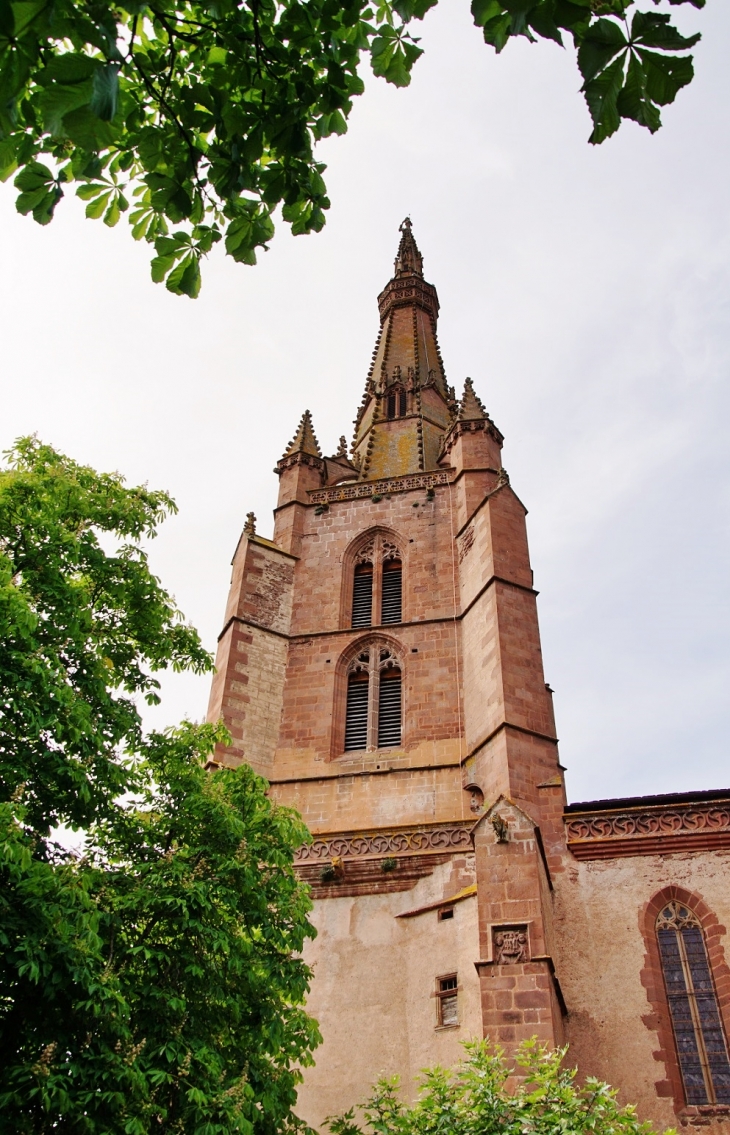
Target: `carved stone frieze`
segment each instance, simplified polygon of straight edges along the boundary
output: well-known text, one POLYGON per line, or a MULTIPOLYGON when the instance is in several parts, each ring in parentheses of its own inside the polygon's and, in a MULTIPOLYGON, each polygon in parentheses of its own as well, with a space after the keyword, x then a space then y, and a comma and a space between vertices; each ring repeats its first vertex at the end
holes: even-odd
POLYGON ((334 833, 323 837, 316 837, 311 844, 299 848, 295 855, 295 864, 328 861, 337 856, 344 859, 398 855, 441 853, 445 851, 472 850, 470 831, 474 821, 465 822, 366 832, 334 833))
POLYGON ((481 420, 455 421, 450 428, 442 443, 442 454, 448 454, 458 438, 464 434, 472 432, 485 431, 501 446, 504 439, 502 434, 489 417, 481 420))
POLYGON ((319 468, 324 472, 325 466, 324 460, 316 456, 298 451, 292 454, 286 455, 281 458, 273 472, 279 473, 283 470, 299 464, 319 468))
POLYGON ((678 802, 672 805, 660 803, 653 805, 580 812, 565 815, 567 845, 576 857, 582 859, 610 858, 631 855, 670 853, 674 851, 711 849, 730 846, 730 792, 727 799, 722 800, 678 802))
POLYGON ((448 484, 450 479, 449 471, 439 471, 435 472, 419 474, 389 479, 349 484, 326 489, 309 491, 310 502, 315 504, 349 500, 408 491, 421 488, 428 488, 448 484))

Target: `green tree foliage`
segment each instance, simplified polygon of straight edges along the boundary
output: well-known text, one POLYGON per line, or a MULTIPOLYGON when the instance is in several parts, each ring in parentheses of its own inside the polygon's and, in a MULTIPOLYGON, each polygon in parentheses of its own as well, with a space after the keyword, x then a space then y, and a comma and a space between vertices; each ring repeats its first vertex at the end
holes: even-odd
POLYGON ((364 1108, 364 1125, 356 1120, 355 1109, 326 1121, 333 1135, 474 1135, 553 1135, 564 1132, 573 1135, 651 1135, 651 1125, 638 1122, 634 1106, 618 1106, 614 1089, 591 1077, 581 1086, 576 1085, 576 1072, 563 1066, 567 1049, 549 1050, 534 1039, 519 1046, 514 1067, 509 1066, 501 1049, 484 1040, 465 1043, 466 1059, 450 1072, 438 1067, 425 1071, 418 1100, 411 1106, 404 1106, 398 1095, 398 1078, 380 1079, 364 1108))
POLYGON ((29 438, 17 445, 0 477, 0 1100, 4 1132, 142 1135, 152 1131, 269 1135, 299 1128, 292 1110, 300 1073, 318 1040, 317 1028, 302 1008, 310 973, 297 955, 312 929, 308 921, 309 899, 292 870, 293 852, 308 836, 298 817, 268 800, 265 783, 248 768, 206 772, 205 760, 226 733, 220 726, 183 724, 177 731, 144 733, 135 698, 158 699, 155 672, 167 665, 205 672, 212 666, 193 629, 183 624, 172 600, 152 574, 140 542, 175 505, 165 494, 125 488, 119 476, 101 476, 29 438), (53 837, 58 823, 85 833, 84 855, 68 853, 53 837))
MULTIPOLYGON (((153 244, 152 277, 174 293, 198 296, 201 260, 219 240, 233 259, 250 265, 274 234, 273 214, 277 207, 296 235, 321 230, 329 204, 323 173, 314 151, 318 139, 345 132, 353 98, 364 90, 358 64, 368 56, 374 73, 399 86, 409 85, 413 65, 423 52, 410 29, 438 0, 227 0, 4 0, 0 0, 0 178, 16 173, 17 209, 46 225, 70 182, 87 205, 86 214, 113 226, 128 211, 133 237, 153 244)), ((603 142, 627 117, 654 131, 660 127, 660 112, 693 77, 691 49, 700 36, 682 37, 665 12, 635 10, 635 0, 472 0, 471 11, 487 42, 499 52, 515 35, 576 45, 584 95, 594 124, 591 143, 603 142)), ((702 7, 706 0, 667 0, 702 7)))

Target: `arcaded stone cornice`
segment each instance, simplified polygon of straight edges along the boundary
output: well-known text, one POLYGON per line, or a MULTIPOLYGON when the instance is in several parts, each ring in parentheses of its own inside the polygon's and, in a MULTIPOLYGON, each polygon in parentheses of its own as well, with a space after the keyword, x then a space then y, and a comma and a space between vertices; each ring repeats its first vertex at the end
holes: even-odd
POLYGON ((454 470, 444 470, 400 477, 346 484, 327 489, 309 491, 309 498, 312 504, 318 504, 358 499, 376 496, 383 496, 423 488, 427 489, 448 484, 454 470))
POLYGON ((473 849, 470 833, 475 821, 471 820, 435 824, 426 826, 405 827, 362 832, 342 832, 320 837, 315 836, 312 843, 299 848, 295 855, 295 863, 300 864, 316 862, 325 863, 333 859, 374 858, 407 855, 437 854, 449 851, 473 849))
POLYGON ((730 847, 730 790, 720 793, 692 794, 694 798, 673 798, 664 802, 659 798, 627 802, 619 801, 598 802, 597 806, 575 804, 567 810, 565 817, 567 846, 577 859, 600 859, 716 849, 730 847))

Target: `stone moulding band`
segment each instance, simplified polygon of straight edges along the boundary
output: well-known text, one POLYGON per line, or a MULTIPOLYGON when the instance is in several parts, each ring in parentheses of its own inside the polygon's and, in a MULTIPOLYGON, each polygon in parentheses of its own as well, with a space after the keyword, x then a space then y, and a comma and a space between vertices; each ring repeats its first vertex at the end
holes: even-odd
POLYGON ((661 807, 569 815, 565 817, 568 847, 578 859, 610 858, 636 855, 663 854, 687 850, 711 850, 730 846, 730 799, 726 802, 667 807, 661 807))
POLYGON ((301 864, 328 860, 335 857, 350 858, 377 857, 387 855, 410 855, 472 849, 471 830, 474 825, 473 820, 461 823, 365 832, 335 833, 323 838, 315 838, 311 844, 300 847, 295 854, 295 863, 301 864))
POLYGON ((376 494, 381 495, 404 492, 420 488, 429 488, 450 483, 450 471, 440 471, 385 480, 353 483, 322 490, 313 490, 308 493, 311 503, 316 504, 365 498, 376 494))

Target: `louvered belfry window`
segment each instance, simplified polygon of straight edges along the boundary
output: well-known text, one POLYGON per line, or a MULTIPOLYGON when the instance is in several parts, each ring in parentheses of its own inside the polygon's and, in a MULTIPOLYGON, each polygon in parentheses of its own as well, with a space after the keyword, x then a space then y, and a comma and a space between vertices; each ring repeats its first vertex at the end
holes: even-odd
POLYGON ((725 1033, 721 1018, 701 924, 694 913, 677 901, 671 901, 658 915, 656 926, 659 950, 677 1053, 687 1105, 730 1104, 730 1064, 725 1033))
POLYGON ((368 627, 372 625, 391 625, 401 623, 403 619, 403 573, 402 554, 398 547, 381 532, 377 532, 361 544, 356 558, 352 580, 352 599, 350 627, 368 627))
POLYGON ((387 418, 391 420, 397 417, 405 417, 407 410, 407 396, 405 390, 397 388, 390 391, 387 398, 387 418))
POLYGON ((402 563, 398 560, 388 560, 383 563, 382 581, 381 618, 381 624, 396 624, 402 621, 402 563))
POLYGON ((369 676, 367 672, 358 671, 349 675, 348 679, 344 749, 348 752, 367 749, 368 723, 369 683, 369 676))
POLYGON ((349 752, 399 747, 402 741, 402 683, 400 666, 390 646, 375 642, 360 651, 348 668, 343 751, 349 752))
POLYGON ((392 667, 380 672, 378 722, 378 748, 398 747, 401 742, 401 674, 399 669, 392 667))
POLYGON ((362 563, 356 565, 354 576, 352 612, 352 627, 369 627, 372 623, 373 575, 373 568, 371 563, 362 563))

